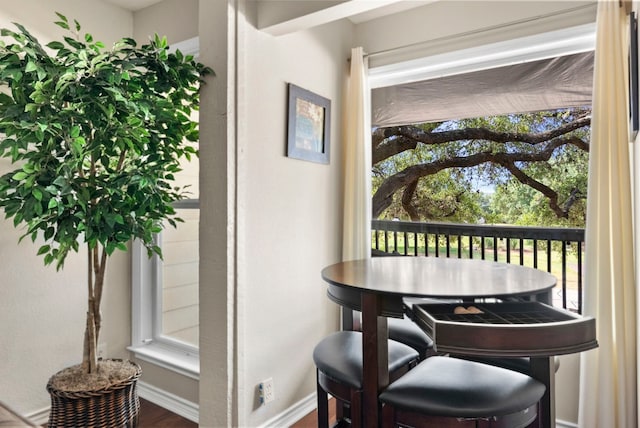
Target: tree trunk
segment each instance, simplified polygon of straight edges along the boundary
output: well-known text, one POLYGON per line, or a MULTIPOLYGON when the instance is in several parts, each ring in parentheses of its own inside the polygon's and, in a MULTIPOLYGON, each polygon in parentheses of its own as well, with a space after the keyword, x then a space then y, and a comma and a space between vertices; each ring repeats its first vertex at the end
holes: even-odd
POLYGON ((101 247, 97 246, 93 248, 88 247, 88 306, 86 324, 84 339, 82 366, 85 373, 95 373, 98 367, 97 362, 98 357, 97 348, 101 325, 101 318, 100 307, 103 289, 107 256, 104 248, 102 248, 102 253, 99 257, 101 247))
POLYGON ((83 361, 82 365, 85 373, 93 373, 97 372, 97 354, 96 350, 97 346, 97 340, 95 326, 95 319, 91 305, 87 313, 87 314, 84 344, 83 361))

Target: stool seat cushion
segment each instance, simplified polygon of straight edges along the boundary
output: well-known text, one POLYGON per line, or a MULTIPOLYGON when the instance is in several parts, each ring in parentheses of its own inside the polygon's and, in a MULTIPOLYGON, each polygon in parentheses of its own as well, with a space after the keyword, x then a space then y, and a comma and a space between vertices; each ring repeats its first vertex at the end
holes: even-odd
POLYGON ((497 367, 455 358, 435 356, 428 358, 389 386, 380 396, 380 400, 396 408, 425 415, 449 417, 467 417, 471 418, 509 415, 530 407, 540 400, 545 391, 545 385, 524 374, 497 367))
MULTIPOLYGON (((313 353, 313 358, 317 369, 329 377, 354 389, 362 389, 363 358, 362 353, 362 333, 355 331, 340 331, 329 335, 321 340, 316 346, 313 353)), ((389 355, 388 360, 390 373, 418 359, 417 350, 398 342, 389 339, 388 344, 389 355)))
POLYGON ((420 355, 424 355, 433 348, 433 341, 421 328, 408 318, 404 317, 405 318, 387 318, 389 339, 391 339, 403 343, 410 346, 418 351, 420 355))

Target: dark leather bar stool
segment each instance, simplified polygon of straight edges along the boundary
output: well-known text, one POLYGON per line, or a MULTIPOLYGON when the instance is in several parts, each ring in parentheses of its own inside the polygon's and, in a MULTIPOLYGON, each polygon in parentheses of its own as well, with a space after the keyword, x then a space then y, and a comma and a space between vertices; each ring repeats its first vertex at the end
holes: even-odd
POLYGON ((435 354, 433 347, 433 340, 417 325, 410 319, 405 316, 404 318, 387 318, 389 339, 402 343, 411 347, 418 352, 421 360, 435 354))
POLYGON ((545 391, 545 385, 522 373, 484 364, 450 357, 434 356, 425 360, 406 374, 391 384, 379 395, 382 406, 383 427, 409 426, 414 427, 499 428, 518 428, 535 426, 539 402, 545 391))
MULTIPOLYGON (((316 346, 313 353, 314 362, 317 368, 317 387, 318 427, 328 427, 328 393, 338 400, 350 406, 351 427, 361 427, 362 411, 361 407, 363 362, 362 349, 362 333, 354 331, 341 331, 329 335, 320 341, 316 346)), ((390 339, 388 343, 389 354, 388 358, 390 382, 394 381, 404 374, 417 363, 419 356, 415 349, 390 339)))

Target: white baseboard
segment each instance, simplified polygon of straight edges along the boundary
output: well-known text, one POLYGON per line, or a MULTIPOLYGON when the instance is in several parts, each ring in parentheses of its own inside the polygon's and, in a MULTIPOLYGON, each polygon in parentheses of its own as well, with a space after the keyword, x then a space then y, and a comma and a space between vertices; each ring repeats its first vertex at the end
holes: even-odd
POLYGON ((556 428, 578 428, 578 425, 575 423, 565 421, 561 420, 556 420, 556 428))
POLYGON ((267 421, 258 428, 269 428, 288 427, 297 422, 309 413, 315 410, 317 402, 315 393, 313 393, 287 409, 283 412, 267 421))
POLYGON ((199 405, 195 403, 161 389, 143 381, 138 381, 137 388, 139 397, 164 408, 193 422, 198 423, 199 419, 199 405))
POLYGON ((50 405, 39 410, 34 411, 24 415, 27 419, 33 422, 38 425, 42 426, 47 424, 48 422, 50 410, 50 405))

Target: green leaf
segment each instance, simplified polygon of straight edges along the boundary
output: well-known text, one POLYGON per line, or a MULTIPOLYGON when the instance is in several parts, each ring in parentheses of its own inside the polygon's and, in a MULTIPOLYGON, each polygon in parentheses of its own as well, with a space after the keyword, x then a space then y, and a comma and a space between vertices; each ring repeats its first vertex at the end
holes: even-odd
POLYGON ((113 254, 116 248, 116 244, 113 242, 108 242, 105 248, 106 253, 109 255, 113 254))
POLYGON ((65 47, 63 43, 57 41, 53 41, 45 45, 53 50, 57 50, 64 49, 64 47, 65 47))
POLYGON ((55 229, 52 227, 50 227, 46 229, 44 235, 44 239, 48 241, 50 239, 54 236, 55 232, 55 229))
POLYGON ((55 13, 58 17, 60 19, 64 22, 68 22, 68 20, 66 16, 56 11, 55 13))
POLYGON ((68 29, 70 29, 69 25, 65 22, 61 21, 57 21, 53 23, 55 24, 64 29, 70 30, 68 29))
POLYGON ((24 180, 28 176, 25 172, 19 171, 21 172, 18 172, 12 176, 12 179, 18 181, 24 180))
POLYGON ((25 72, 31 72, 36 70, 37 68, 36 64, 34 62, 30 61, 28 61, 26 66, 25 68, 25 72))
POLYGON ((42 245, 38 250, 37 255, 41 255, 49 252, 51 248, 50 245, 42 245))
POLYGON ((161 259, 163 259, 163 255, 161 247, 155 245, 153 246, 152 247, 152 251, 158 255, 161 259))
POLYGON ((84 49, 85 47, 86 46, 82 43, 70 37, 67 36, 63 38, 69 45, 76 49, 84 49))
POLYGON ((42 191, 39 188, 35 187, 32 190, 32 194, 36 200, 41 201, 42 201, 43 195, 42 191))
POLYGON ((54 258, 52 254, 46 254, 44 258, 44 264, 46 265, 50 265, 54 260, 54 258))
POLYGON ((86 142, 84 138, 82 137, 77 137, 72 141, 72 145, 73 149, 76 153, 81 153, 86 142))
POLYGON ((115 224, 116 220, 115 219, 115 215, 110 213, 108 213, 104 215, 105 220, 108 226, 112 229, 115 224))
POLYGON ((63 176, 59 175, 61 176, 56 177, 56 178, 53 182, 53 184, 59 187, 63 187, 67 185, 67 179, 63 176))
MULTIPOLYGON (((36 70, 38 78, 39 81, 43 81, 47 77, 47 73, 45 69, 39 66, 38 66, 36 70)), ((43 98, 46 100, 46 97, 43 98)))
POLYGON ((55 198, 51 198, 48 203, 48 207, 46 207, 50 210, 58 206, 58 202, 55 198))

